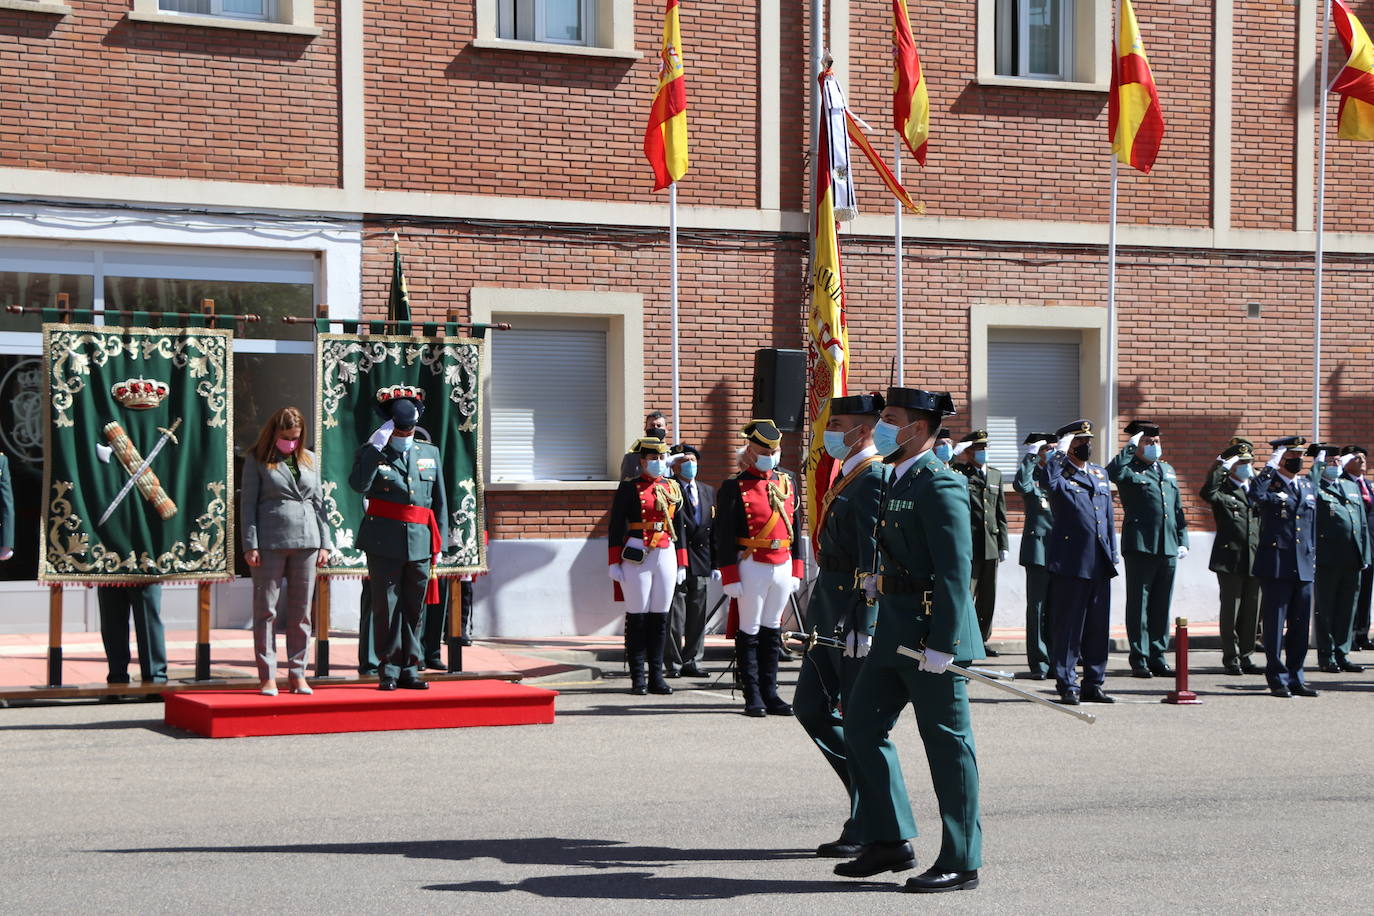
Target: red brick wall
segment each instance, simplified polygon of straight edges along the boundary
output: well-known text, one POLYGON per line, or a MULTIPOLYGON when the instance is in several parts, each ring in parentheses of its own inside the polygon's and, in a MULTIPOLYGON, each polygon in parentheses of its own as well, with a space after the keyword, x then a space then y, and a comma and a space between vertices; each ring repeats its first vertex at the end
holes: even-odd
POLYGON ((65 18, 0 9, 0 165, 109 174, 334 186, 339 181, 336 18, 333 4, 317 3, 316 20, 325 33, 318 38, 128 21, 129 0, 84 0, 65 18))
POLYGON ((1234 5, 1237 28, 1234 41, 1232 77, 1234 90, 1232 129, 1232 225, 1246 229, 1292 230, 1294 223, 1294 177, 1296 100, 1293 85, 1296 74, 1297 7, 1291 4, 1278 4, 1264 0, 1240 0, 1234 5))

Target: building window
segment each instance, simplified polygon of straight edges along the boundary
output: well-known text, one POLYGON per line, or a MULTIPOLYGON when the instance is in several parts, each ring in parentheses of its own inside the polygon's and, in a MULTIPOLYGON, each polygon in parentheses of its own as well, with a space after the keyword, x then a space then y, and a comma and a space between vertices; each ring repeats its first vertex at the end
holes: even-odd
POLYGON ((536 52, 633 59, 643 57, 635 46, 635 0, 475 0, 475 35, 471 44, 478 48, 525 52, 536 52))
POLYGON ((1031 432, 1051 432, 1081 416, 1081 334, 1071 331, 1002 331, 993 329, 989 334, 987 345, 987 389, 986 428, 989 434, 988 463, 1007 472, 1018 466, 1020 444, 1031 432))
POLYGON ((595 0, 498 0, 498 37, 504 39, 576 45, 593 44, 594 29, 595 0))
POLYGON ((276 0, 159 0, 159 9, 164 12, 179 14, 209 16, 269 22, 277 21, 276 0))
POLYGON ((314 0, 131 0, 132 7, 127 17, 132 21, 193 28, 213 28, 269 32, 314 37, 322 33, 314 22, 314 0))
POLYGON ((978 0, 978 81, 984 84, 1105 91, 1109 88, 1112 4, 1090 0, 978 0))

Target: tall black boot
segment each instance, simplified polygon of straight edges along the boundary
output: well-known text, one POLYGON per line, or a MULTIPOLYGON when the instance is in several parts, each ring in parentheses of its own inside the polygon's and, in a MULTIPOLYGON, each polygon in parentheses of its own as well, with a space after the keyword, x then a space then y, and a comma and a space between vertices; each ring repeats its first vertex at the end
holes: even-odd
POLYGON ((758 637, 739 631, 735 636, 736 659, 736 668, 739 685, 745 701, 745 715, 752 717, 762 717, 766 715, 764 703, 759 690, 757 649, 758 637))
POLYGON ((631 694, 636 695, 643 695, 647 694, 645 670, 644 625, 644 614, 627 614, 625 618, 625 661, 631 681, 631 694))
POLYGON ((648 692, 657 695, 671 695, 673 691, 664 678, 664 656, 668 626, 668 614, 649 613, 641 616, 645 618, 644 630, 648 664, 648 692))
POLYGON ((778 696, 777 689, 778 666, 782 648, 779 629, 760 626, 756 647, 758 658, 757 666, 759 690, 768 715, 793 716, 793 709, 778 696))

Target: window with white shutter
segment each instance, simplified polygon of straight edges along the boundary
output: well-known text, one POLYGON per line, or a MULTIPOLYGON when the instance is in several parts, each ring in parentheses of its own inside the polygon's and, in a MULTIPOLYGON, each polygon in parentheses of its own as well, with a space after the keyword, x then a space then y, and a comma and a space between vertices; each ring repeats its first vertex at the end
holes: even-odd
POLYGON ((1031 432, 1050 432, 1081 417, 1081 335, 1076 332, 1018 329, 1014 332, 990 330, 987 345, 987 397, 988 463, 1008 473, 1014 472, 1019 463, 1021 441, 1031 432))

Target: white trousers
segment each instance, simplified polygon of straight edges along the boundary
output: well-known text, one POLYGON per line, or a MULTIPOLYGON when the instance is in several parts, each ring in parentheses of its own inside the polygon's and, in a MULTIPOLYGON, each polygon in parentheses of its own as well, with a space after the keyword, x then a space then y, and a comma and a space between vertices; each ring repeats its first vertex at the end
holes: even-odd
POLYGON ((738 564, 742 595, 738 601, 739 617, 739 631, 756 636, 760 627, 779 628, 791 592, 792 564, 790 560, 776 565, 762 563, 747 557, 738 564))
MULTIPOLYGON (((647 550, 645 559, 641 565, 622 561, 620 565, 623 572, 622 590, 627 612, 633 614, 651 613, 668 614, 676 586, 677 563, 676 548, 671 542, 668 546, 647 550)), ((636 538, 628 541, 626 546, 641 546, 643 542, 636 538)))

